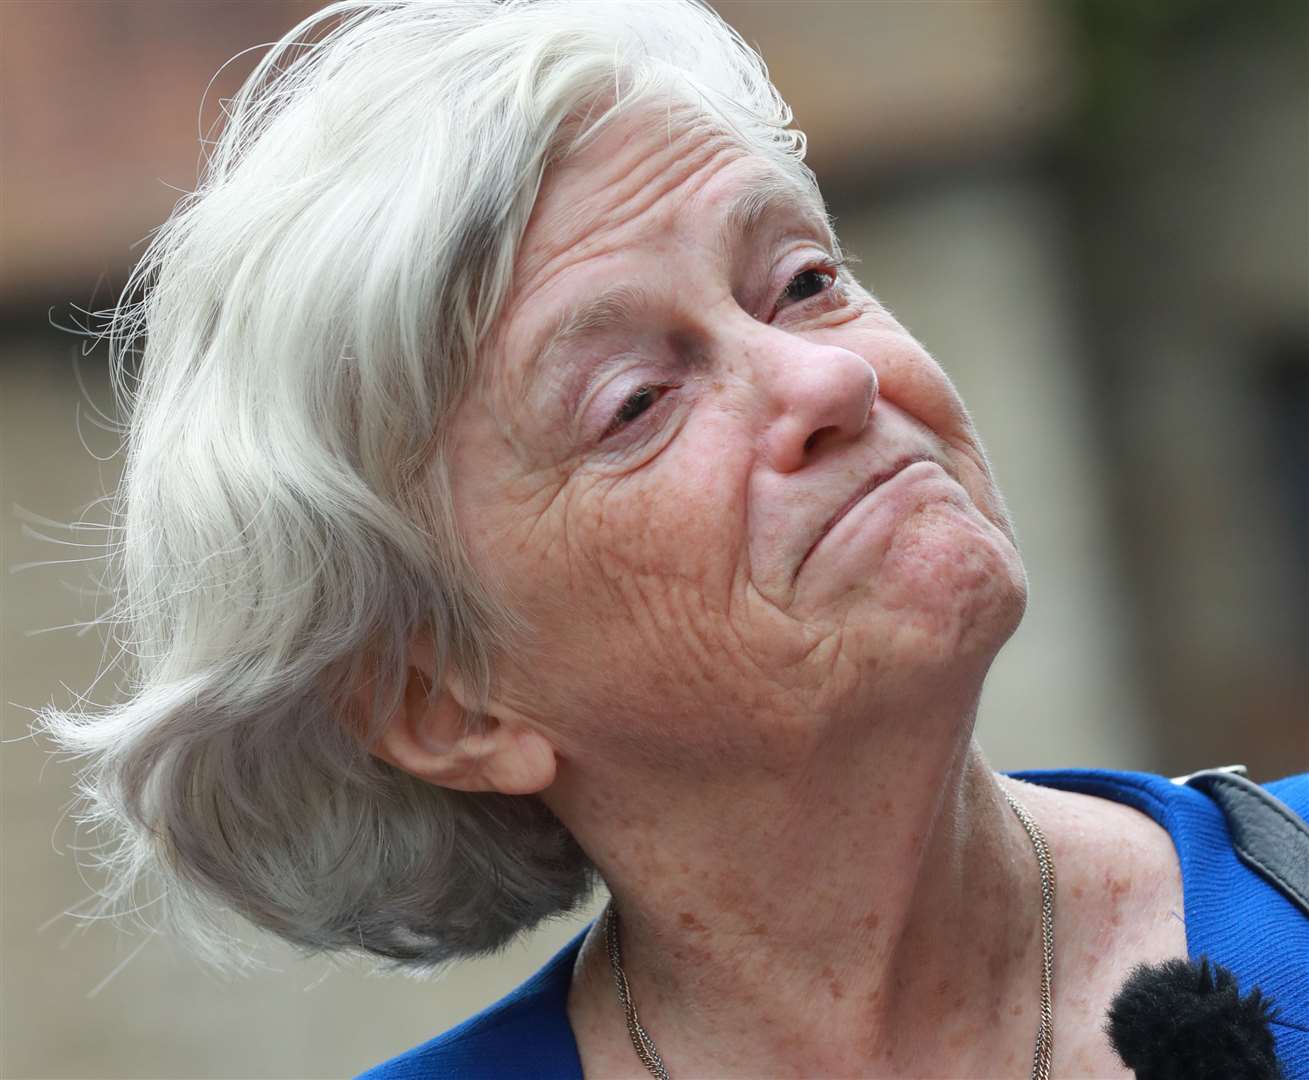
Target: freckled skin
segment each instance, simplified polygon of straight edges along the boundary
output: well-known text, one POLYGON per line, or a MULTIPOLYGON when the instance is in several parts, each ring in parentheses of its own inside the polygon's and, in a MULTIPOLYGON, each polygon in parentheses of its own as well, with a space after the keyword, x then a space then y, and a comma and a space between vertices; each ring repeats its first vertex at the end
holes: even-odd
MULTIPOLYGON (((454 506, 474 564, 531 626, 531 640, 501 663, 494 705, 545 735, 556 756, 557 776, 540 794, 601 869, 623 912, 624 957, 635 997, 673 1076, 991 1075, 1034 1037, 1030 1014, 1005 1008, 1015 997, 1031 1003, 1039 952, 1037 879, 1027 840, 970 737, 985 670, 1022 617, 1027 583, 1008 519, 972 423, 944 371, 848 272, 822 303, 778 303, 794 276, 829 255, 817 230, 790 224, 768 243, 720 257, 711 241, 723 204, 775 167, 709 130, 659 113, 656 124, 631 117, 546 175, 520 250, 507 311, 485 355, 485 377, 456 416, 451 434, 454 506), (640 283, 660 300, 638 327, 598 334, 560 364, 610 357, 574 412, 564 406, 560 372, 533 382, 524 367, 548 318, 620 281, 640 283), (907 449, 937 462, 920 481, 867 499, 800 565, 823 524, 874 474, 907 449), (641 386, 658 386, 659 400, 615 436, 602 439, 616 408, 641 386)), ((615 1007, 605 951, 593 932, 577 961, 568 1009, 587 1075, 641 1075, 615 1007)), ((1086 1018, 1064 1009, 1057 1044, 1088 1075, 1119 1075, 1098 1046, 1077 1045, 1086 1018)), ((1063 939, 1079 959, 1118 929, 1112 914, 1063 939)), ((1038 813, 1057 846, 1056 795, 1038 813)))

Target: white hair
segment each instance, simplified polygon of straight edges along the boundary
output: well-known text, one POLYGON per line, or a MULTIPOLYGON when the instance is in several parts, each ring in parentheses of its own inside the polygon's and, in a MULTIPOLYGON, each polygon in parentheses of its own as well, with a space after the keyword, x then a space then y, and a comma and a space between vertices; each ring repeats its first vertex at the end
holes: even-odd
POLYGON ((232 101, 196 191, 183 198, 161 228, 107 318, 111 379, 127 432, 123 479, 113 495, 110 622, 133 669, 128 694, 110 708, 41 709, 36 723, 64 749, 84 756, 79 819, 110 838, 97 857, 110 879, 101 910, 120 911, 144 881, 155 882, 164 918, 219 965, 243 960, 217 918, 226 908, 308 950, 357 950, 422 970, 497 948, 544 918, 576 908, 598 880, 589 858, 537 797, 443 790, 380 762, 367 751, 403 696, 414 636, 429 633, 442 671, 457 670, 485 709, 496 660, 526 633, 494 583, 473 575, 452 512, 444 439, 450 416, 470 387, 509 290, 516 253, 546 167, 581 146, 615 116, 641 102, 684 101, 818 192, 798 133, 759 56, 700 0, 581 2, 574 0, 349 0, 324 7, 273 45, 232 101), (372 686, 371 708, 358 704, 359 687, 372 686))

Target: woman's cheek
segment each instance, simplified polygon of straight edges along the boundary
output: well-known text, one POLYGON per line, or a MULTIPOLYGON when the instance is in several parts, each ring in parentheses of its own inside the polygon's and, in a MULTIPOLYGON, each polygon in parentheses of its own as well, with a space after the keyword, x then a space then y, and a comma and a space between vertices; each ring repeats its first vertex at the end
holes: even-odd
POLYGON ((879 378, 879 395, 894 403, 950 445, 961 448, 975 444, 976 433, 961 397, 946 373, 915 340, 910 339, 897 342, 885 349, 880 363, 875 365, 879 378))
POLYGON ((878 378, 878 393, 952 445, 974 442, 975 433, 961 398, 947 374, 913 336, 875 297, 859 286, 865 311, 841 335, 840 343, 863 356, 873 368, 878 378))

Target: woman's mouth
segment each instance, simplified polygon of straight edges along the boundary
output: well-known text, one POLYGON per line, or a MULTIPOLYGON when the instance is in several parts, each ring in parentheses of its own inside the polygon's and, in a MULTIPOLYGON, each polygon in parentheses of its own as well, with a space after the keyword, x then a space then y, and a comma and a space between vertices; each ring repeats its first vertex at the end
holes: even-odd
POLYGON ((909 465, 922 461, 935 461, 935 458, 927 454, 910 454, 897 459, 891 467, 875 474, 862 484, 825 523, 798 564, 793 579, 797 577, 810 555, 822 540, 841 519, 863 499, 884 483, 892 478, 909 465))

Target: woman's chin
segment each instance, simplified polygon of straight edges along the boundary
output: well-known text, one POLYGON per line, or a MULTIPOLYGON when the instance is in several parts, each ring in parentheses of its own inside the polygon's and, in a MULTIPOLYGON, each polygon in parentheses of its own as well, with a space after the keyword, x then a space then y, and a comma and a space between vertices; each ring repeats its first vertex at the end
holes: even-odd
POLYGON ((847 587, 838 617, 849 644, 865 650, 883 672, 891 668, 903 672, 981 665, 984 671, 1019 625, 1028 601, 1028 581, 1020 556, 1007 537, 974 509, 947 503, 930 503, 914 511, 914 520, 904 522, 877 564, 877 572, 868 580, 847 587))

